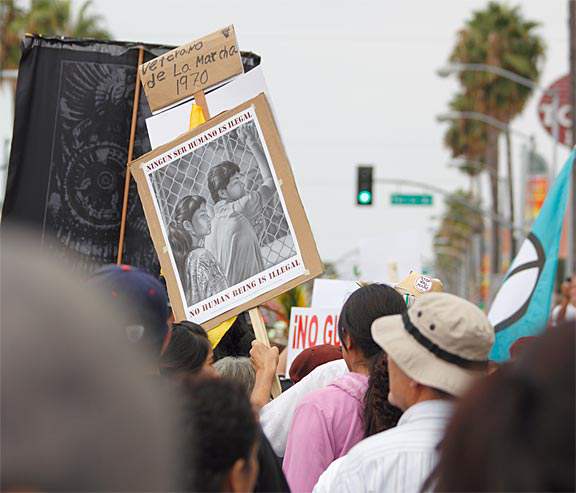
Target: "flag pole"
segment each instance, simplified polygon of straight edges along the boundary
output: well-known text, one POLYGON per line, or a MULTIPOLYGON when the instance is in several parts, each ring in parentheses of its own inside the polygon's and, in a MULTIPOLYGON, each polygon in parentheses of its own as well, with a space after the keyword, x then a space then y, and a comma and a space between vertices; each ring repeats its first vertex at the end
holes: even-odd
POLYGON ((140 95, 141 86, 140 81, 140 73, 139 66, 143 63, 144 49, 141 45, 138 49, 138 62, 136 72, 136 83, 134 95, 129 144, 124 187, 123 201, 120 226, 117 259, 117 264, 121 264, 122 262, 126 228, 126 223, 128 202, 130 181, 131 177, 130 166, 133 156, 134 145, 140 95))
MULTIPOLYGON (((571 103, 572 111, 571 142, 574 150, 576 147, 576 47, 576 0, 569 0, 569 53, 571 89, 571 103)), ((576 166, 573 165, 571 180, 571 190, 568 213, 569 217, 568 222, 569 226, 568 245, 568 267, 567 271, 573 275, 576 275, 576 211, 576 166)))

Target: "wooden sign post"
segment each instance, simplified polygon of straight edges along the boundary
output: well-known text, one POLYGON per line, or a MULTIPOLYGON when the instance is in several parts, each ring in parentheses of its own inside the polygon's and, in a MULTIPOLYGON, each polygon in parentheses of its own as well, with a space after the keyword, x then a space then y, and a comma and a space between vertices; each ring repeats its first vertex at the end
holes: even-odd
MULTIPOLYGON (((123 250, 125 237, 126 221, 128 205, 129 190, 131 175, 130 167, 133 157, 134 146, 140 95, 140 70, 137 69, 135 90, 134 94, 130 134, 127 161, 123 199, 118 247, 117 256, 117 264, 122 264, 123 250)), ((142 64, 144 55, 144 50, 141 45, 138 49, 138 67, 142 64)))

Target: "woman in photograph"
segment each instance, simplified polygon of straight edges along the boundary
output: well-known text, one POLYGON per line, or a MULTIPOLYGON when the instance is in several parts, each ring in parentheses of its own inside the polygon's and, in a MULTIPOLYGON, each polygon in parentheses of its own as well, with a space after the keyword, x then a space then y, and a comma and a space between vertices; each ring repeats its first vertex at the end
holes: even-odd
POLYGON ((176 206, 173 219, 168 228, 171 246, 183 286, 188 307, 228 288, 228 284, 216 259, 204 246, 204 239, 211 231, 211 219, 207 209, 204 197, 197 195, 190 195, 182 198, 176 206))

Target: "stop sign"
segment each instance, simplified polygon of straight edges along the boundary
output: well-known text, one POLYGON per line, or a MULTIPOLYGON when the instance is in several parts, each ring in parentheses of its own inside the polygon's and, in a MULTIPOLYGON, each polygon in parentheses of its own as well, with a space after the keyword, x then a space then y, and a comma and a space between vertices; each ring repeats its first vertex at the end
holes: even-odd
POLYGON ((571 116, 570 86, 571 82, 570 74, 557 80, 546 89, 547 92, 542 96, 538 104, 538 112, 540 120, 546 131, 553 137, 554 108, 553 101, 553 91, 557 91, 559 97, 558 110, 556 117, 559 124, 559 142, 571 148, 572 146, 570 129, 572 125, 571 116))

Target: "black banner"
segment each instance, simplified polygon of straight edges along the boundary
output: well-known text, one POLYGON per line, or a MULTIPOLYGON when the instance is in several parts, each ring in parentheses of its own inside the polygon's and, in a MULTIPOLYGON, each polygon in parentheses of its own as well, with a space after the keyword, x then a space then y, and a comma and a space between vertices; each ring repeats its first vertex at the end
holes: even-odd
MULTIPOLYGON (((145 62, 167 51, 173 47, 120 42, 108 42, 28 36, 25 40, 20 64, 16 97, 15 120, 5 199, 2 215, 3 222, 25 224, 40 232, 44 246, 58 250, 74 270, 88 272, 99 265, 116 262, 138 55, 138 46, 145 48, 145 62)), ((157 273, 159 268, 135 185, 132 181, 129 196, 123 262, 157 273)), ((150 146, 144 121, 150 114, 143 90, 141 91, 133 160, 149 151, 150 146)), ((250 54, 242 54, 246 71, 259 64, 260 57, 250 54)))

